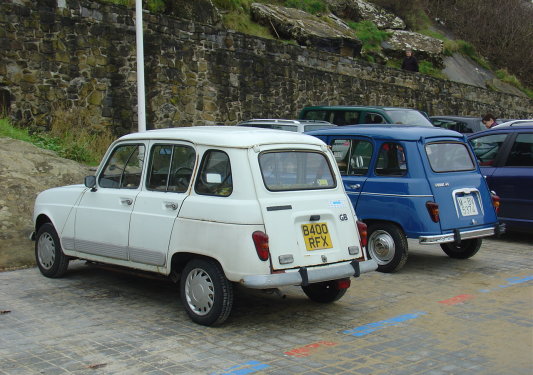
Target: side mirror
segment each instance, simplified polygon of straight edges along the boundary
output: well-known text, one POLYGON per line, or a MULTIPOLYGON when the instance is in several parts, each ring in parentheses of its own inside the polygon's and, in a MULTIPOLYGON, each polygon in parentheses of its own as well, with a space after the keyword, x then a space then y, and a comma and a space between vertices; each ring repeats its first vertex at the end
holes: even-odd
POLYGON ((86 176, 84 180, 84 183, 87 188, 91 188, 91 191, 96 191, 96 176, 86 176))

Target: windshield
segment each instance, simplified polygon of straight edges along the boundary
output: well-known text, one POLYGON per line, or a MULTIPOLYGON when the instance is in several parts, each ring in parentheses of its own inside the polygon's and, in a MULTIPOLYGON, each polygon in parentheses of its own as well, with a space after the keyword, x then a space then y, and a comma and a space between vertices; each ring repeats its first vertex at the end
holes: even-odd
POLYGON ((396 124, 400 124, 415 125, 433 127, 432 123, 426 118, 423 114, 416 110, 404 109, 396 109, 392 110, 384 110, 389 115, 392 120, 392 123, 396 124))
POLYGON ((322 153, 309 151, 274 151, 270 152, 265 152, 259 155, 259 162, 262 175, 265 186, 268 190, 273 191, 310 190, 323 189, 327 189, 336 187, 336 182, 326 156, 322 153))
POLYGON ((475 166, 470 153, 466 145, 462 143, 443 143, 435 143, 427 144, 425 148, 431 167, 434 172, 450 172, 474 170, 475 166))

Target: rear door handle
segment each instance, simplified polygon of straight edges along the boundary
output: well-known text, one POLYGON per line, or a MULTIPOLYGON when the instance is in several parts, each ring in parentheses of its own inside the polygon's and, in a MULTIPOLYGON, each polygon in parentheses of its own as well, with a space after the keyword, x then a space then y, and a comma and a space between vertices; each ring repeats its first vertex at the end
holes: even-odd
POLYGON ((123 205, 132 205, 133 201, 131 198, 120 198, 120 203, 123 205))
POLYGON ((356 190, 360 189, 361 185, 359 184, 350 184, 352 185, 347 185, 347 187, 351 189, 356 190))
POLYGON ((179 205, 173 202, 164 202, 165 209, 166 208, 172 210, 177 210, 178 206, 179 205))

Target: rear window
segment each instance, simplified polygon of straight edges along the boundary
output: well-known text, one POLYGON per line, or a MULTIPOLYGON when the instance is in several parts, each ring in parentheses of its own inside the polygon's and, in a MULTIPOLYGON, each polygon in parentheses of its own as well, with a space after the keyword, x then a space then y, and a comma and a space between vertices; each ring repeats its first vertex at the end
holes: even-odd
POLYGON ((328 189, 336 187, 336 182, 330 165, 325 155, 318 152, 296 151, 277 151, 273 152, 265 152, 259 155, 259 163, 264 183, 266 188, 271 191, 313 190, 320 189, 328 189))
POLYGON ((475 166, 470 153, 466 145, 462 143, 432 143, 426 145, 425 149, 432 169, 435 172, 450 172, 474 170, 475 166))
POLYGON ((396 110, 386 110, 385 112, 391 117, 392 123, 397 124, 403 124, 424 126, 433 127, 433 124, 420 112, 416 110, 402 109, 396 110))

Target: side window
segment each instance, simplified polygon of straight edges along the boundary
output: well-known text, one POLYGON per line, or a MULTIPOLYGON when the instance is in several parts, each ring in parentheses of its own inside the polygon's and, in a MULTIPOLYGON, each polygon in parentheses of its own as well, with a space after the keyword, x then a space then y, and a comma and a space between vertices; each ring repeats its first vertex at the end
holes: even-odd
POLYGON ((157 145, 152 148, 150 160, 149 175, 147 186, 148 190, 152 190, 168 192, 177 192, 182 193, 187 191, 192 176, 195 160, 195 152, 192 147, 181 145, 157 145))
POLYGON ((332 112, 333 116, 333 118, 329 121, 337 125, 348 125, 357 124, 359 121, 359 112, 355 111, 334 111, 332 112))
POLYGON ((225 196, 229 196, 232 192, 233 187, 230 160, 226 153, 218 150, 208 150, 204 154, 196 182, 195 189, 196 193, 203 195, 225 196))
POLYGON ((365 115, 365 119, 364 123, 367 124, 379 124, 386 123, 385 119, 380 114, 374 113, 368 113, 365 115))
POLYGON ((385 176, 402 176, 406 174, 407 170, 407 163, 405 154, 403 146, 397 143, 384 143, 381 148, 379 153, 376 167, 375 171, 376 175, 385 176))
POLYGON ((373 150, 372 144, 370 142, 362 140, 339 139, 335 139, 331 146, 332 150, 342 175, 364 175, 368 172, 373 150))
POLYGON ((492 166, 499 152, 499 151, 507 136, 507 134, 495 134, 476 138, 471 140, 471 144, 474 150, 476 156, 479 161, 479 166, 492 166))
POLYGON ((313 110, 305 112, 304 116, 304 119, 313 120, 330 120, 326 118, 327 116, 327 112, 323 110, 322 111, 318 110, 313 110))
POLYGON ((511 150, 507 161, 505 166, 533 166, 533 134, 519 134, 516 139, 514 144, 511 150))
POLYGON ((135 189, 139 187, 141 179, 141 175, 143 166, 145 149, 144 145, 129 144, 117 147, 112 153, 99 177, 99 186, 105 188, 118 188, 135 189))

